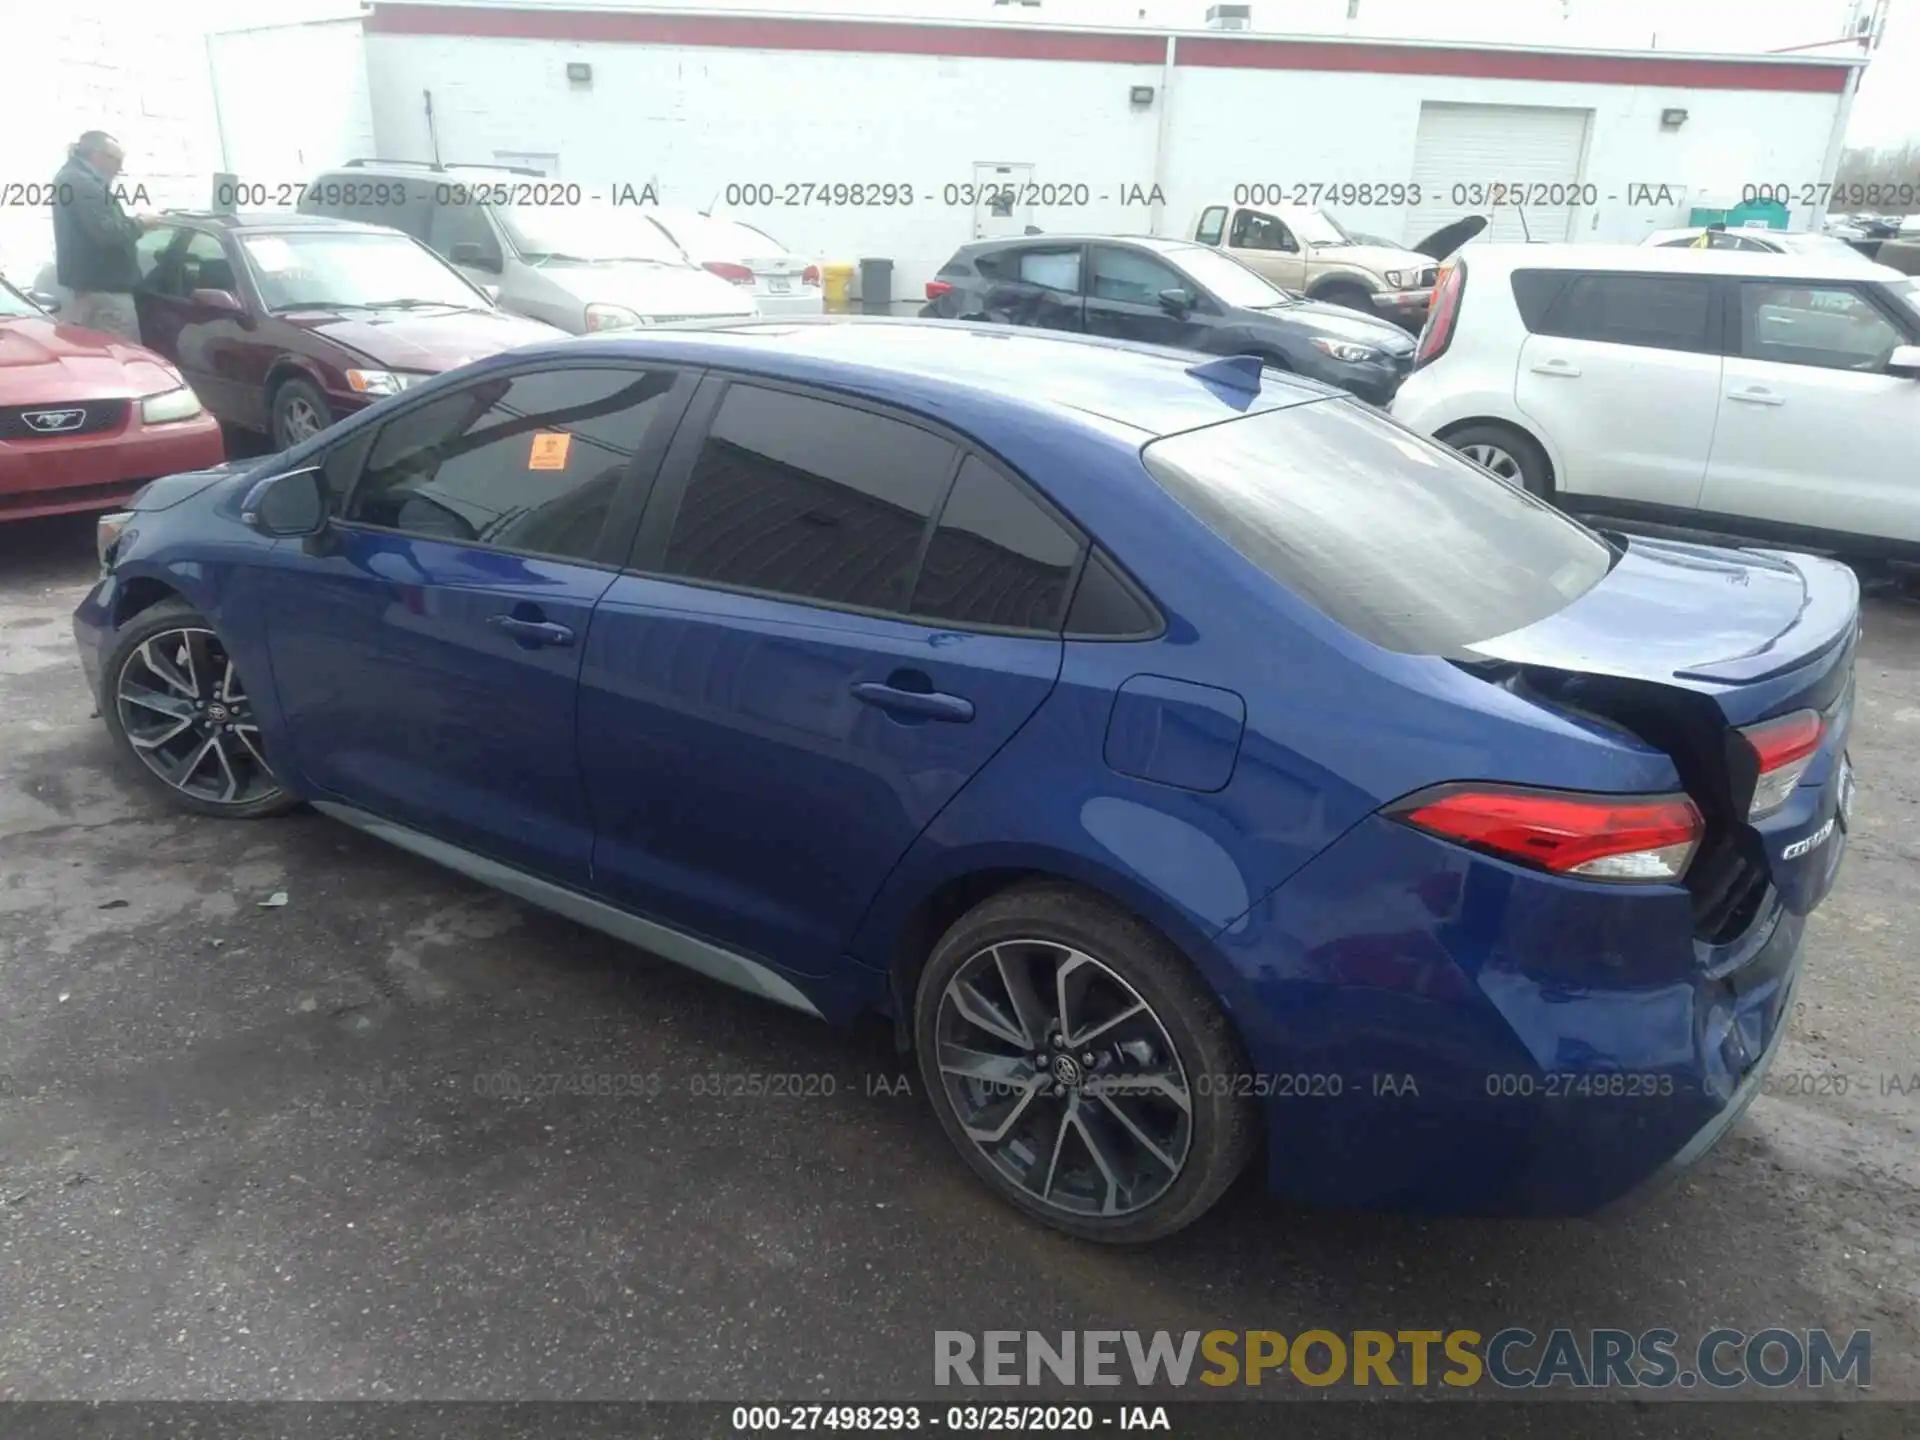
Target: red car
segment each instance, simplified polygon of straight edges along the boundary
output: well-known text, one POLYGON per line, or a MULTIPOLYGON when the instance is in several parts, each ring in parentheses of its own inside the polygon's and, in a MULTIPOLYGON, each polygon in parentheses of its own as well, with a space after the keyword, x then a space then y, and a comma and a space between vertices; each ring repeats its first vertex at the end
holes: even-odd
POLYGON ((171 473, 214 467, 226 458, 220 426, 173 365, 149 350, 108 335, 62 324, 0 279, 0 520, 113 508, 151 479, 171 473))
POLYGON ((501 310, 489 295, 415 239, 387 227, 295 213, 171 214, 141 237, 137 248, 142 277, 134 294, 144 340, 175 363, 220 421, 270 435, 278 448, 291 446, 346 415, 421 379, 518 346, 560 338, 563 331, 501 310))

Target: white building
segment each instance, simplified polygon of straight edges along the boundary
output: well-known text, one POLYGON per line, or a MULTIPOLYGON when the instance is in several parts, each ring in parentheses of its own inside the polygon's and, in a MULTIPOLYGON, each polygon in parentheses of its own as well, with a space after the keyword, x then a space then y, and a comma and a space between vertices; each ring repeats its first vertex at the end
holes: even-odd
POLYGON ((376 0, 362 18, 215 36, 211 50, 227 169, 267 198, 350 156, 524 165, 579 188, 586 204, 626 186, 751 219, 793 248, 833 259, 892 258, 898 299, 910 300, 955 246, 982 233, 1043 229, 1181 233, 1202 205, 1249 185, 1314 194, 1350 228, 1409 241, 1488 203, 1488 185, 1524 186, 1530 203, 1497 211, 1496 235, 1627 241, 1684 220, 1691 204, 1778 185, 1798 224, 1814 219, 1837 160, 1860 52, 1735 56, 1213 31, 727 11, 376 0), (1029 187, 1013 214, 995 213, 966 187, 1012 180, 1029 187), (325 102, 289 113, 283 96, 289 75, 325 102), (872 190, 912 203, 854 203, 872 190))

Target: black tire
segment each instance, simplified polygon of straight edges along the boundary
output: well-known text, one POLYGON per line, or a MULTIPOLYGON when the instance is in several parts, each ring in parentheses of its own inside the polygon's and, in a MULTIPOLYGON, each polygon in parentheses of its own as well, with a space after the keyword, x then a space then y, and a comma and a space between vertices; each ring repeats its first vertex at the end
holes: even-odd
POLYGON ((286 379, 275 389, 270 406, 271 439, 279 449, 289 448, 332 424, 334 419, 324 395, 310 382, 296 377, 286 379))
POLYGON ((1352 284, 1332 284, 1310 294, 1311 299, 1352 309, 1371 315, 1378 314, 1369 292, 1361 286, 1352 284))
POLYGON ((1138 1244, 1161 1239, 1200 1219, 1240 1174, 1256 1147, 1258 1128, 1254 1104, 1224 1078, 1246 1074, 1244 1053, 1222 1010, 1184 957, 1150 926, 1085 891, 1053 881, 1019 885, 986 900, 958 920, 936 944, 917 985, 913 1025, 920 1070, 942 1127, 968 1164, 995 1192, 1034 1219, 1078 1237, 1111 1244, 1138 1244), (1043 1070, 1015 1036, 981 1026, 960 1010, 950 985, 987 997, 1001 1023, 1014 1016, 1027 1039, 1044 1030, 1041 1014, 1023 1015, 1006 974, 1021 974, 1031 1012, 1055 958, 1068 951, 1081 958, 1056 965, 1075 993, 1068 1027, 1087 1033, 1064 1051, 1048 1037, 1035 1049, 1052 1060, 1043 1070), (1124 1198, 1094 1154, 1095 1130, 1107 1133, 1107 1160, 1139 1159, 1124 1198), (1009 1125, 995 1159, 969 1135, 959 1104, 974 1118, 1009 1125), (980 1066, 978 1057, 1007 1064, 1006 1076, 959 1075, 953 1065, 980 1066), (1047 1172, 1024 1183, 1008 1170, 1027 1159, 1037 1171, 1042 1150, 1050 1155, 1047 1172), (1147 1137, 1135 1143, 1112 1117, 1121 1103, 1134 1135, 1147 1137), (1127 1012, 1128 990, 1146 1013, 1127 1012), (1135 1087, 1099 1094, 1098 1085, 1135 1087), (1183 1089, 1184 1106, 1168 1098, 1183 1089))
POLYGON ((1551 468, 1543 450, 1532 438, 1516 428, 1495 422, 1475 422, 1450 431, 1443 436, 1444 442, 1504 478, 1519 484, 1530 493, 1543 499, 1551 499, 1553 495, 1551 468))
POLYGON ((282 813, 300 804, 265 763, 244 682, 210 623, 184 601, 173 598, 134 615, 116 634, 102 668, 100 710, 115 744, 146 782, 182 808, 230 819, 257 819, 282 813))

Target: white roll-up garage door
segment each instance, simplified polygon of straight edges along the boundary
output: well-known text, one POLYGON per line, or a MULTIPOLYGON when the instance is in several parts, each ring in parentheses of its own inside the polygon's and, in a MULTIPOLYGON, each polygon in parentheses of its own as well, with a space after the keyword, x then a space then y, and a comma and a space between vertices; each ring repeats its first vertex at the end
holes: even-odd
POLYGON ((1580 198, 1590 110, 1426 102, 1421 108, 1412 178, 1420 187, 1423 202, 1409 212, 1405 240, 1411 244, 1452 222, 1477 213, 1493 217, 1484 240, 1571 240, 1580 198))

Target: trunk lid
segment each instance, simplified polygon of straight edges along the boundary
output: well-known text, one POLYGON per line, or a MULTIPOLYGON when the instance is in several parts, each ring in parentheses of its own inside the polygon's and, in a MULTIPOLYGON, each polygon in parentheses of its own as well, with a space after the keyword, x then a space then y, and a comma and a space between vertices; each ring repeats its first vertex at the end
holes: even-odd
POLYGON ((1560 611, 1534 624, 1471 646, 1463 664, 1505 667, 1511 687, 1545 703, 1619 724, 1668 753, 1708 822, 1708 837, 1688 874, 1699 938, 1710 944, 1731 943, 1762 910, 1769 886, 1794 913, 1808 913, 1830 890, 1846 835, 1852 776, 1844 754, 1852 709, 1854 654, 1860 620, 1858 581, 1847 566, 1804 555, 1613 537, 1625 550, 1606 577, 1560 611), (1758 763, 1738 729, 1801 710, 1819 711, 1827 723, 1819 749, 1786 805, 1757 821, 1748 817, 1758 763))

